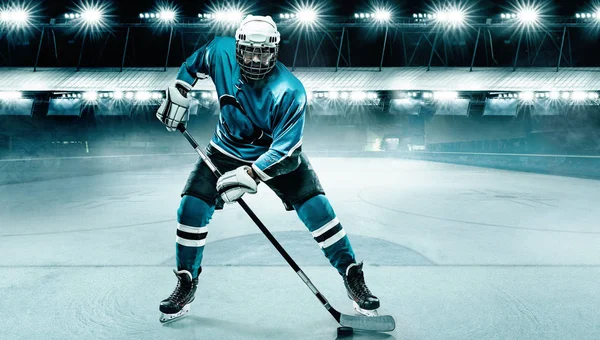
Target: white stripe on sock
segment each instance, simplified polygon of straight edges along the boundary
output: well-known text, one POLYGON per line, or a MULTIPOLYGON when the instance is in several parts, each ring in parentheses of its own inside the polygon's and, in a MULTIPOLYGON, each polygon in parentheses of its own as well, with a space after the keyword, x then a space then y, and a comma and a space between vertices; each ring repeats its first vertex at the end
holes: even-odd
POLYGON ((345 236, 346 236, 346 233, 344 229, 341 230, 333 236, 326 240, 320 243, 319 244, 319 245, 322 249, 327 248, 331 246, 341 239, 345 236))
POLYGON ((317 237, 328 231, 330 229, 337 225, 339 223, 340 223, 337 217, 335 218, 323 226, 316 230, 312 232, 313 237, 317 237))
POLYGON ((184 232, 196 234, 205 233, 209 232, 207 227, 193 227, 181 224, 182 223, 178 223, 178 225, 177 229, 178 229, 184 232))
POLYGON ((190 240, 182 238, 178 236, 176 238, 176 242, 181 245, 189 247, 200 247, 204 246, 206 241, 205 239, 199 240, 190 240))

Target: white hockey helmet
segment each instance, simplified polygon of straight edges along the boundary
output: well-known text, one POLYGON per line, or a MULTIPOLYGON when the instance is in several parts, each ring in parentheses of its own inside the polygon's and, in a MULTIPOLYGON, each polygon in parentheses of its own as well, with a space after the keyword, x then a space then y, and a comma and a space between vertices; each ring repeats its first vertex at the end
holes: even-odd
POLYGON ((236 59, 241 69, 243 75, 250 80, 259 80, 264 78, 275 66, 278 54, 280 41, 280 34, 275 23, 270 16, 258 16, 248 15, 242 22, 235 34, 236 44, 236 59))

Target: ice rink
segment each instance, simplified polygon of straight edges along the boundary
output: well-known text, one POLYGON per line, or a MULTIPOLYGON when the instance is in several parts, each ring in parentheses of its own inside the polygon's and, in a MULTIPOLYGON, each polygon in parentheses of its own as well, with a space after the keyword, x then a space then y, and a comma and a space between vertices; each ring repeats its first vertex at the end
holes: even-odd
MULTIPOLYGON (((385 158, 313 158, 312 162, 360 261, 364 259, 366 280, 373 293, 381 299, 380 314, 392 314, 396 320, 396 331, 380 334, 354 332, 353 339, 600 339, 600 181, 419 161, 385 158)), ((0 339, 335 339, 338 325, 237 204, 216 213, 211 222, 198 291, 189 316, 170 324, 160 325, 158 305, 174 288, 176 212, 180 198, 179 194, 196 158, 191 155, 188 163, 144 171, 111 173, 0 186, 0 339)), ((342 282, 294 212, 286 212, 277 197, 263 183, 258 194, 244 198, 330 302, 343 313, 354 313, 342 282)))

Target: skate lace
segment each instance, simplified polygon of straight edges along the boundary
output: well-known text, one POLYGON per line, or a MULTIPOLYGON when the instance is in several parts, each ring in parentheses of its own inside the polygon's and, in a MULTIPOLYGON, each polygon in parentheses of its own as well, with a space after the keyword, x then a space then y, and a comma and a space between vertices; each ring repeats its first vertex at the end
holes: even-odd
POLYGON ((175 289, 171 294, 168 299, 172 302, 177 303, 185 297, 186 293, 186 292, 180 280, 179 280, 175 289))
POLYGON ((358 296, 360 299, 364 299, 367 297, 372 295, 371 291, 369 289, 366 285, 364 278, 364 276, 362 272, 358 273, 360 274, 355 274, 355 276, 351 278, 350 282, 349 282, 352 289, 358 296))

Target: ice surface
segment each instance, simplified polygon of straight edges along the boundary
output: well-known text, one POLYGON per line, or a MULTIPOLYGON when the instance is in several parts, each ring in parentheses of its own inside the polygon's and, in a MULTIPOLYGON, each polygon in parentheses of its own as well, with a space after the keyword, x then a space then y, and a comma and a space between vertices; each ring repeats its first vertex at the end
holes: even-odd
MULTIPOLYGON (((388 334, 355 333, 353 339, 600 339, 600 209, 600 181, 541 175, 399 159, 317 158, 311 160, 360 260, 364 260, 367 283, 382 302, 381 314, 392 314, 396 320, 396 330, 388 334)), ((217 213, 211 222, 198 294, 188 317, 168 325, 159 324, 158 302, 169 294, 177 281, 171 270, 174 266, 175 217, 181 190, 193 163, 184 166, 68 178, 0 187, 0 339, 335 339, 337 324, 241 209, 234 204, 217 213)), ((347 299, 340 276, 332 269, 294 212, 286 212, 277 197, 262 184, 257 195, 244 197, 250 206, 292 255, 322 293, 341 312, 353 314, 351 302, 347 299)))

